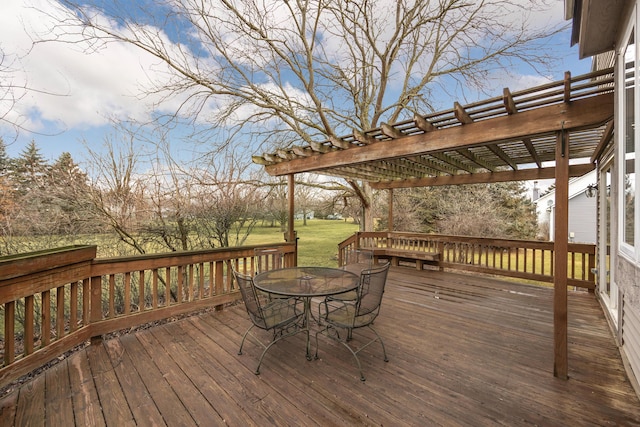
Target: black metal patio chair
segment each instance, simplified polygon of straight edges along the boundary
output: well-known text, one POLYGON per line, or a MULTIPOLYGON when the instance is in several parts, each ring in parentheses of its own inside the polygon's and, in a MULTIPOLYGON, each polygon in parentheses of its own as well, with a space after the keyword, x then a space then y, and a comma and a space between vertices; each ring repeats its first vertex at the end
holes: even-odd
POLYGON ((254 254, 256 274, 269 270, 284 268, 284 251, 279 247, 267 247, 263 248, 254 248, 254 254))
MULTIPOLYGON (((298 306, 298 300, 294 298, 281 298, 270 300, 267 294, 259 293, 254 284, 252 276, 243 274, 232 269, 233 275, 239 287, 247 311, 252 323, 243 336, 238 354, 241 355, 246 338, 250 335, 255 342, 264 348, 254 374, 259 375, 262 361, 268 350, 277 342, 298 332, 304 319, 304 312, 298 306), (251 333, 254 326, 273 333, 271 341, 266 344, 259 338, 251 333)), ((307 328, 306 332, 308 340, 309 332, 307 328)))
MULTIPOLYGON (((358 249, 353 250, 348 250, 345 255, 345 264, 342 268, 353 273, 360 275, 362 271, 363 271, 373 268, 374 254, 372 250, 358 249)), ((357 290, 354 290, 327 297, 329 300, 350 301, 355 301, 357 298, 357 290)))
POLYGON ((372 326, 379 313, 389 268, 389 262, 364 271, 360 274, 360 283, 357 289, 357 298, 355 303, 348 301, 340 301, 333 299, 325 299, 321 304, 320 321, 324 328, 315 333, 316 347, 315 358, 318 359, 318 335, 322 333, 345 346, 354 356, 360 372, 360 379, 365 382, 365 378, 360 361, 357 355, 360 351, 377 341, 381 343, 385 362, 388 362, 385 346, 380 336, 372 326), (356 350, 349 345, 354 330, 365 327, 371 330, 376 337, 361 345, 356 350))

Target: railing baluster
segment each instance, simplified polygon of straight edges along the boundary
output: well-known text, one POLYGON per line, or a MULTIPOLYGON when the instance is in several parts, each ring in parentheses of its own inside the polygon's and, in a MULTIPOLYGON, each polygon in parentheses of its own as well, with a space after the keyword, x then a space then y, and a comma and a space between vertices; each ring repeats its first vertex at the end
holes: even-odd
POLYGON ((61 286, 56 288, 56 339, 60 339, 64 337, 65 323, 65 286, 61 286))
POLYGON ((42 329, 41 333, 42 345, 44 347, 50 344, 51 332, 51 312, 50 299, 50 292, 51 291, 47 290, 41 293, 41 321, 42 329))
POLYGON ((11 301, 4 304, 4 323, 5 321, 4 330, 4 366, 8 365, 14 362, 15 358, 15 301, 11 301))
POLYGON ((194 289, 195 285, 194 280, 194 266, 195 265, 191 264, 186 267, 188 272, 188 301, 191 302, 194 300, 194 289))
POLYGON ((158 270, 159 269, 155 268, 152 271, 152 308, 157 310, 158 306, 158 270))
POLYGON ((139 295, 139 312, 141 312, 145 311, 146 307, 145 292, 145 274, 144 270, 140 270, 139 273, 138 289, 139 295))
POLYGON ((25 305, 24 328, 24 354, 28 355, 34 352, 34 328, 35 324, 34 309, 34 301, 35 299, 33 295, 28 295, 30 296, 25 297, 25 305))
POLYGON ((70 308, 69 317, 69 328, 70 332, 74 332, 77 328, 78 315, 78 283, 79 282, 75 281, 70 284, 70 293, 69 310, 70 308))
POLYGON ((84 327, 90 323, 90 312, 91 314, 90 306, 91 302, 90 301, 91 292, 90 291, 90 287, 91 279, 87 278, 88 279, 83 279, 82 311, 82 322, 84 327))
POLYGON ((205 296, 205 264, 203 263, 199 263, 198 266, 199 270, 198 281, 199 286, 198 287, 199 290, 198 295, 199 299, 203 299, 205 296))
POLYGON ((131 309, 131 275, 130 271, 125 273, 124 284, 124 314, 126 315, 130 313, 131 309))
POLYGON ((110 318, 114 318, 116 314, 115 309, 115 276, 116 275, 113 274, 109 275, 109 281, 108 304, 109 309, 108 313, 108 317, 110 318))

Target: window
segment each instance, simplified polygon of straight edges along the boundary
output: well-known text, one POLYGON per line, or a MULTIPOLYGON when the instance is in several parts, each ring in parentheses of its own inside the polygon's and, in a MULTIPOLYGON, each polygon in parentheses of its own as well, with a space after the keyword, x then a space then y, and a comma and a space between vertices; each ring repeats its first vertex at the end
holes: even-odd
MULTIPOLYGON (((628 33, 627 42, 619 53, 621 68, 621 79, 624 83, 623 90, 620 91, 621 101, 620 105, 621 109, 620 118, 621 122, 620 149, 621 164, 620 195, 620 243, 622 252, 637 260, 640 253, 640 249, 636 243, 638 242, 637 221, 636 215, 639 210, 637 203, 638 198, 635 171, 638 166, 638 158, 637 154, 640 149, 640 139, 635 125, 638 120, 639 111, 637 103, 640 98, 638 81, 639 77, 636 62, 637 53, 636 48, 637 44, 635 40, 635 19, 631 21, 632 27, 628 33)), ((635 16, 635 12, 630 16, 635 16)))
POLYGON ((633 247, 635 242, 634 227, 635 201, 635 163, 636 143, 635 120, 635 95, 634 93, 636 85, 635 58, 635 43, 634 39, 635 31, 632 31, 628 42, 624 52, 624 76, 625 82, 624 95, 624 118, 625 124, 624 128, 623 179, 623 220, 624 226, 622 230, 623 236, 623 241, 633 247))

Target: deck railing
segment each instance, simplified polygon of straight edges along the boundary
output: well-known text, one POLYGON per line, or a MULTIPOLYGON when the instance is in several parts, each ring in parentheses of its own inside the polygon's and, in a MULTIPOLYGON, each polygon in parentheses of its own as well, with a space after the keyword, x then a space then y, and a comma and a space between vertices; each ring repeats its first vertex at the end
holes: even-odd
MULTIPOLYGON (((439 267, 444 268, 507 276, 522 279, 551 283, 554 279, 554 246, 552 242, 479 238, 415 233, 393 232, 358 232, 339 244, 339 263, 344 257, 347 250, 361 248, 387 248, 412 252, 437 252, 440 257, 439 267)), ((595 266, 595 245, 588 244, 568 243, 568 286, 595 289, 595 279, 592 271, 595 266)))
MULTIPOLYGON (((80 345, 109 333, 211 307, 218 309, 241 298, 231 279, 230 262, 239 270, 246 273, 254 273, 256 269, 254 249, 273 245, 259 245, 250 247, 243 247, 101 259, 96 259, 96 246, 75 246, 0 258, 0 314, 4 325, 1 343, 2 363, 0 370, 0 387, 80 345)), ((284 266, 295 265, 296 243, 279 243, 276 245, 284 255, 284 266)), ((273 260, 264 265, 274 265, 273 260)))
MULTIPOLYGON (((255 249, 275 245, 260 245, 252 247, 244 247, 102 259, 96 259, 96 246, 76 246, 41 252, 0 258, 0 315, 4 326, 0 349, 3 363, 0 369, 0 387, 86 342, 109 333, 211 307, 220 309, 226 304, 239 300, 241 296, 233 286, 228 263, 232 263, 239 271, 255 273, 255 249)), ((486 239, 411 233, 361 232, 339 244, 339 263, 349 248, 388 248, 410 252, 437 252, 440 256, 439 267, 508 276, 545 282, 553 282, 553 243, 514 240, 486 239)), ((568 285, 594 289, 595 245, 569 244, 568 268, 568 285)), ((284 252, 284 266, 296 265, 296 243, 279 243, 280 252, 284 252)))

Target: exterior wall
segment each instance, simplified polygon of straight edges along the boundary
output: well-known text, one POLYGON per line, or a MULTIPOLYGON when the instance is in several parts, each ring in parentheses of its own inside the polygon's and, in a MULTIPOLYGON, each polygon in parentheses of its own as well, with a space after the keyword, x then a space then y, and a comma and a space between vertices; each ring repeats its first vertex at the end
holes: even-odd
POLYGON ((624 295, 624 303, 627 309, 632 309, 638 313, 640 313, 640 268, 622 257, 618 257, 617 268, 617 283, 620 290, 624 295))
MULTIPOLYGON (((592 69, 597 70, 615 65, 616 70, 615 81, 616 101, 614 115, 615 119, 614 154, 614 174, 611 186, 611 197, 613 214, 611 232, 611 300, 615 298, 617 302, 608 308, 609 317, 616 323, 621 351, 630 363, 629 377, 640 395, 640 370, 640 242, 636 241, 633 248, 624 245, 621 230, 624 216, 623 205, 624 192, 622 188, 624 170, 623 163, 624 156, 623 145, 628 123, 636 124, 638 120, 638 107, 637 100, 640 94, 636 79, 633 108, 635 117, 626 124, 626 108, 633 104, 625 104, 624 94, 626 77, 621 75, 626 62, 622 56, 629 39, 630 22, 634 24, 635 40, 634 46, 635 50, 634 56, 627 61, 636 67, 635 76, 639 74, 637 59, 640 55, 637 49, 640 20, 637 16, 640 0, 630 0, 611 2, 607 0, 589 0, 589 5, 601 8, 609 6, 615 8, 616 14, 599 17, 591 15, 585 19, 588 9, 582 9, 583 16, 574 16, 574 28, 579 28, 581 49, 598 49, 602 46, 583 46, 605 35, 606 43, 611 43, 611 51, 599 55, 593 58, 592 69), (616 34, 601 31, 605 28, 615 28, 616 34)), ((598 213, 601 234, 606 220, 604 209, 600 209, 598 213)), ((598 250, 601 257, 606 239, 600 237, 598 250)), ((640 152, 637 140, 638 136, 636 127, 634 138, 636 142, 636 156, 640 152)), ((603 158, 598 160, 598 168, 607 167, 599 162, 607 159, 603 158)), ((636 220, 634 224, 637 233, 640 221, 636 220)), ((601 298, 607 298, 601 288, 601 298)), ((636 177, 638 172, 634 170, 636 177)))
MULTIPOLYGON (((597 197, 587 198, 585 194, 585 190, 588 185, 597 183, 597 174, 595 170, 583 176, 572 179, 569 183, 569 235, 574 237, 569 240, 578 243, 588 243, 595 244, 597 239, 597 197)), ((555 221, 554 223, 555 207, 555 191, 549 193, 540 197, 535 201, 536 205, 538 224, 549 223, 548 236, 543 237, 550 241, 553 240, 555 221)))
POLYGON ((617 282, 622 298, 623 303, 622 310, 622 325, 621 332, 622 350, 628 361, 632 371, 631 373, 635 378, 635 386, 640 382, 640 268, 622 257, 618 257, 618 261, 616 265, 617 282))
POLYGON ((614 66, 615 62, 615 56, 614 51, 610 51, 605 53, 600 54, 593 58, 592 70, 599 70, 609 68, 614 66))
POLYGON ((587 198, 584 191, 574 197, 569 202, 569 232, 570 240, 579 243, 590 243, 595 244, 597 239, 597 216, 596 212, 597 202, 597 197, 587 198))
MULTIPOLYGON (((637 255, 631 258, 621 250, 620 243, 622 239, 620 235, 620 227, 616 226, 613 230, 615 246, 612 246, 612 250, 615 254, 615 264, 614 280, 618 290, 621 303, 620 311, 621 349, 629 362, 631 368, 630 377, 635 380, 636 388, 640 382, 640 263, 637 255)), ((627 7, 621 16, 616 43, 616 53, 628 41, 624 39, 629 23, 632 19, 632 13, 634 5, 638 6, 638 0, 627 2, 627 7)), ((616 136, 616 155, 618 160, 616 164, 616 178, 614 182, 616 189, 616 208, 620 208, 623 192, 618 186, 622 181, 621 176, 623 172, 619 162, 621 150, 620 143, 621 136, 618 132, 616 136)), ((621 81, 619 71, 616 75, 616 109, 615 113, 616 119, 616 132, 623 128, 620 122, 623 112, 619 109, 621 105, 620 101, 625 82, 621 81)), ((616 66, 618 69, 625 64, 619 64, 619 59, 616 59, 616 66)), ((635 221, 635 228, 640 227, 640 221, 635 221)), ((639 24, 636 20, 635 32, 640 28, 639 24)), ((623 215, 618 211, 618 219, 623 215)), ((640 250, 636 247, 636 251, 640 250)))

